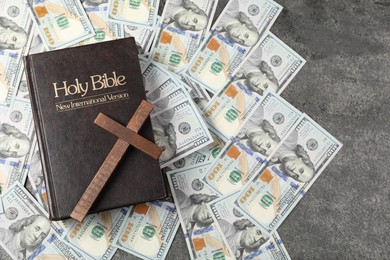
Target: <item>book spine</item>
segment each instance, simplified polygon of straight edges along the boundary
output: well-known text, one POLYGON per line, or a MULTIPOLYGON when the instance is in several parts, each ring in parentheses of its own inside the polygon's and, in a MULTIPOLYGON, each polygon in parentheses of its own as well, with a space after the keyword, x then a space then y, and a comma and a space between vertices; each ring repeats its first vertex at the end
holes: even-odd
POLYGON ((46 141, 44 129, 40 120, 40 108, 39 101, 36 96, 37 86, 35 78, 35 73, 33 63, 33 56, 25 56, 24 60, 26 71, 26 76, 29 89, 32 111, 34 120, 34 124, 37 136, 41 159, 43 172, 47 190, 48 200, 49 216, 50 220, 55 220, 59 217, 58 213, 58 209, 56 201, 55 191, 53 188, 51 174, 48 160, 47 151, 46 146, 45 148, 46 141))

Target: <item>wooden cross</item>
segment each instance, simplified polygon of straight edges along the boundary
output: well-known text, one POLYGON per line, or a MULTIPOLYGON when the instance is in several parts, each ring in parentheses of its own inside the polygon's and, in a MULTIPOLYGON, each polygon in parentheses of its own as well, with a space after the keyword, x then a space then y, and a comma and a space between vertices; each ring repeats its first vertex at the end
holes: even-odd
POLYGON ((158 159, 163 150, 163 149, 148 140, 137 134, 141 127, 148 117, 154 106, 148 102, 143 100, 133 116, 127 125, 127 128, 101 113, 97 117, 94 122, 96 124, 119 138, 113 147, 91 182, 74 209, 70 216, 77 221, 82 222, 106 183, 126 151, 130 144, 131 145, 157 160, 158 159))

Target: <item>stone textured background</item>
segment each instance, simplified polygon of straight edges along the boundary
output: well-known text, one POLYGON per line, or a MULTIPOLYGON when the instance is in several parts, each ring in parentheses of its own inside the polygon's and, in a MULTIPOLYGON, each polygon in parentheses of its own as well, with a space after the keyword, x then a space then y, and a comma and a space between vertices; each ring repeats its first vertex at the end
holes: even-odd
MULTIPOLYGON (((327 0, 277 0, 284 8, 271 30, 275 34, 307 60, 305 66, 281 95, 301 111, 306 113, 343 143, 344 147, 323 173, 279 229, 279 233, 292 259, 383 259, 390 258, 390 205, 389 201, 390 173, 388 168, 390 161, 390 0, 345 0, 341 1, 327 0)), ((190 259, 180 227, 166 259, 190 259)), ((115 260, 139 259, 119 250, 114 257, 115 260)), ((221 0, 217 12, 217 16, 228 1, 221 0)), ((1 250, 0 259, 9 259, 5 252, 1 250)))

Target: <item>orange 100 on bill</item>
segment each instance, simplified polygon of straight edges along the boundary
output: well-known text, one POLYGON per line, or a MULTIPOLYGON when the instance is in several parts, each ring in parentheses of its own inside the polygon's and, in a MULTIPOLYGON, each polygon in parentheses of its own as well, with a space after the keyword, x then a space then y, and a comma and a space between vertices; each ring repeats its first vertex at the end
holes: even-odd
POLYGON ((44 0, 40 1, 31 1, 28 5, 33 20, 37 26, 41 37, 49 50, 62 49, 71 46, 94 36, 95 35, 95 31, 80 1, 76 0, 67 1, 63 0, 44 0))

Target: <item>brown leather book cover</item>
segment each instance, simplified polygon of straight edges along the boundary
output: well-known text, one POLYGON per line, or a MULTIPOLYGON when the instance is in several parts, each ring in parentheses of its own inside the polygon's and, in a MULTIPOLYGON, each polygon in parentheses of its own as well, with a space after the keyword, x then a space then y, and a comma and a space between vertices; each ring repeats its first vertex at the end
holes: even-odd
MULTIPOLYGON (((52 220, 67 219, 117 140, 116 137, 94 124, 95 117, 101 112, 125 126, 131 118, 143 99, 146 99, 134 38, 128 38, 119 40, 25 56, 25 63, 36 131, 41 154, 48 195, 50 216, 52 220)), ((158 161, 130 146, 100 195, 91 209, 90 213, 102 211, 166 197, 167 193, 158 161)), ((138 133, 154 143, 151 123, 149 118, 138 133)))

